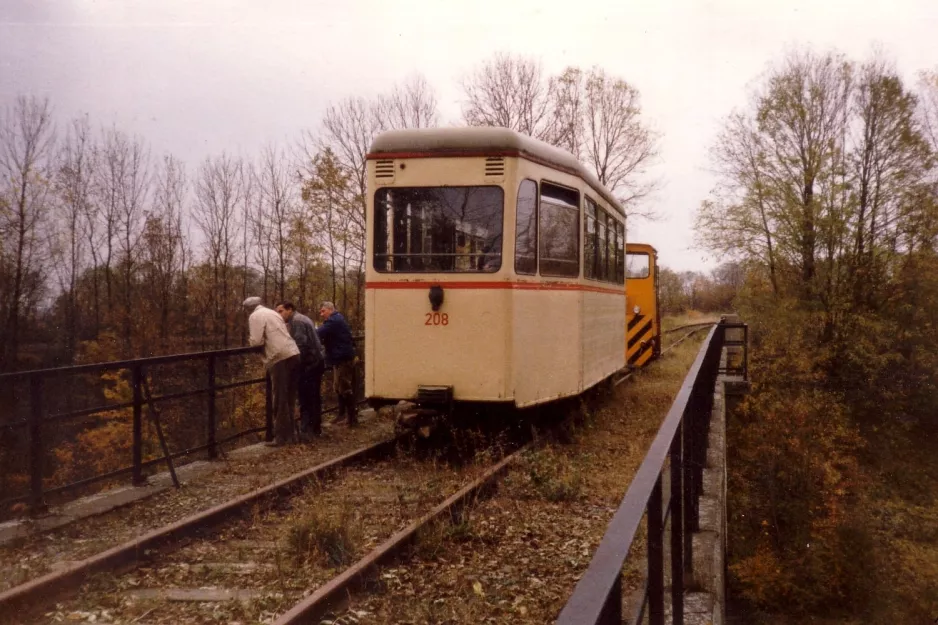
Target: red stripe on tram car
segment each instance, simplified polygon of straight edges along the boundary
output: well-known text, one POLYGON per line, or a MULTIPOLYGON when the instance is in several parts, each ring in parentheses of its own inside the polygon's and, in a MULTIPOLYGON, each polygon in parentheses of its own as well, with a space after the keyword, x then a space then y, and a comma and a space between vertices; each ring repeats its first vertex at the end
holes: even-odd
POLYGON ((446 289, 483 290, 508 289, 517 290, 568 291, 594 292, 621 296, 625 295, 624 289, 605 288, 597 286, 563 283, 511 282, 502 281, 494 282, 444 282, 429 281, 425 282, 366 282, 365 289, 426 289, 436 285, 446 289))

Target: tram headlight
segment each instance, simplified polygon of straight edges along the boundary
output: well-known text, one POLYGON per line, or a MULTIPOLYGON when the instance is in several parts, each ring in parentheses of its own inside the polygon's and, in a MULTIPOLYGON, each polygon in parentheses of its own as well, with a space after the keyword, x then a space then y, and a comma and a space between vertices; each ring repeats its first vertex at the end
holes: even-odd
POLYGON ((633 309, 633 313, 637 316, 640 312, 640 308, 637 304, 633 309))

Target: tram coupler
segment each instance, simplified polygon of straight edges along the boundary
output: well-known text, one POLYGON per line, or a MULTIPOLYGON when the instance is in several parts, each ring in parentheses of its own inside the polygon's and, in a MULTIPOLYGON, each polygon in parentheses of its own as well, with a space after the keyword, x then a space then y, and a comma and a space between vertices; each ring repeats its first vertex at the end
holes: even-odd
POLYGON ((449 386, 419 386, 414 403, 409 402, 402 405, 397 417, 396 427, 398 431, 413 431, 425 438, 429 437, 431 430, 441 421, 445 421, 451 416, 453 408, 453 389, 449 386))
POLYGON ((442 415, 440 411, 434 409, 413 407, 414 408, 407 408, 399 413, 396 422, 396 430, 399 432, 414 432, 425 438, 429 437, 430 432, 442 415))

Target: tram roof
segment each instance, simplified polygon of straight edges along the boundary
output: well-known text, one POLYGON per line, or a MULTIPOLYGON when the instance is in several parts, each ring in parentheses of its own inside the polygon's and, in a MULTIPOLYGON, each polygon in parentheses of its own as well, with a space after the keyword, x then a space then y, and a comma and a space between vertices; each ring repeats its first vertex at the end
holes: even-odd
POLYGON ((519 156, 577 176, 585 181, 624 217, 624 210, 619 202, 592 173, 588 170, 571 154, 565 150, 506 128, 496 127, 466 127, 456 128, 411 129, 387 131, 377 136, 370 147, 368 158, 404 158, 427 154, 435 154, 453 156, 486 155, 519 156))

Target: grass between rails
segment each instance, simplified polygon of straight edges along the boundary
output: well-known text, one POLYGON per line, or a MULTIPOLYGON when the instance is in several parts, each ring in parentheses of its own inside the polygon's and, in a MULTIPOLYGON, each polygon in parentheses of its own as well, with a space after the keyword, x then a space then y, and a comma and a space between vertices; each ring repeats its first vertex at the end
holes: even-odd
MULTIPOLYGON (((406 562, 381 571, 369 594, 353 598, 348 611, 337 620, 353 618, 359 623, 552 623, 588 565, 603 534, 698 351, 703 335, 697 335, 614 391, 592 408, 584 404, 563 439, 546 440, 509 473, 495 494, 466 511, 453 523, 441 523, 425 531, 406 562)), ((642 579, 634 572, 627 580, 636 588, 642 579)), ((645 546, 641 537, 634 548, 641 554, 645 546)), ((630 565, 637 571, 643 562, 630 565)))

